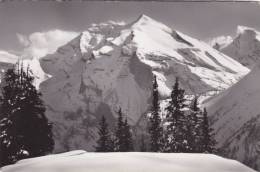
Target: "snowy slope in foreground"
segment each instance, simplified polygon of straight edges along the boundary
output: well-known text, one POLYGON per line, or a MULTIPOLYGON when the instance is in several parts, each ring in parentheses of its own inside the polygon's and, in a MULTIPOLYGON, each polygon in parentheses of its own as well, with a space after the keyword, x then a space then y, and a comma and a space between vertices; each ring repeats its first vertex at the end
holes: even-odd
POLYGON ((260 170, 260 104, 259 106, 260 98, 260 63, 254 67, 254 68, 250 73, 229 89, 223 92, 219 95, 209 101, 205 104, 208 108, 209 114, 212 115, 214 128, 215 128, 217 141, 218 141, 220 145, 225 151, 225 156, 236 159, 256 169, 260 170))
POLYGON ((74 151, 63 154, 53 155, 21 161, 14 165, 4 167, 1 172, 71 172, 139 172, 175 172, 239 172, 253 172, 255 171, 243 165, 236 161, 222 158, 214 155, 206 154, 180 154, 146 153, 87 153, 83 151, 74 151))

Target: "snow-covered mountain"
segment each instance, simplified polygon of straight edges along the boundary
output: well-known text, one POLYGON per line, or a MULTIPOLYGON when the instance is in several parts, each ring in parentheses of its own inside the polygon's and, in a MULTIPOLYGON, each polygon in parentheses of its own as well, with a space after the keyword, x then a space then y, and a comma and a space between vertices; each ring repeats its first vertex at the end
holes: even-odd
POLYGON ((232 43, 233 39, 231 36, 220 36, 212 39, 208 42, 209 44, 210 45, 214 48, 218 50, 221 50, 227 46, 231 43, 232 43))
POLYGON ((2 80, 2 77, 5 71, 9 68, 13 67, 19 61, 24 68, 25 68, 29 67, 35 77, 34 83, 37 88, 39 87, 40 83, 47 79, 49 76, 43 72, 39 62, 39 59, 35 58, 27 59, 23 59, 18 56, 14 54, 12 54, 6 51, 1 51, 0 49, 0 77, 2 80))
MULTIPOLYGON (((204 104, 208 107, 213 119, 212 121, 217 133, 217 138, 219 145, 225 152, 222 154, 228 157, 236 159, 256 169, 260 170, 260 133, 259 135, 260 127, 260 109, 258 104, 260 101, 260 80, 258 79, 260 74, 260 32, 256 31, 255 29, 243 26, 238 26, 236 35, 232 42, 226 41, 222 41, 225 46, 219 47, 220 51, 231 57, 252 70, 246 77, 236 84, 216 97, 211 99, 204 104)), ((218 45, 221 45, 221 41, 219 41, 218 45)))
POLYGON ((238 26, 237 31, 235 38, 230 38, 230 36, 226 37, 220 37, 216 39, 213 39, 212 43, 214 42, 216 43, 212 45, 214 46, 212 47, 219 48, 220 51, 236 60, 247 67, 251 69, 253 68, 255 64, 259 61, 260 57, 260 32, 252 28, 243 26, 238 26))
POLYGON ((73 151, 60 154, 52 155, 29 159, 22 160, 13 165, 3 167, 0 172, 55 172, 59 171, 66 172, 105 172, 144 172, 142 171, 156 172, 160 171, 167 172, 177 171, 178 172, 209 172, 207 171, 216 172, 255 172, 255 171, 236 161, 223 158, 215 155, 203 154, 159 153, 140 153, 136 152, 128 153, 90 153, 83 151, 73 151))
POLYGON ((41 67, 40 64, 39 59, 35 58, 30 58, 32 59, 23 59, 22 61, 24 68, 25 68, 29 67, 33 74, 35 78, 34 81, 34 85, 35 85, 38 90, 39 88, 40 83, 41 83, 50 77, 48 74, 44 73, 44 72, 41 67))
POLYGON ((14 64, 17 62, 17 58, 19 58, 17 56, 6 51, 1 51, 0 49, 0 61, 1 63, 14 64))
POLYGON ((260 108, 259 104, 260 100, 260 63, 258 63, 251 72, 232 87, 206 102, 205 104, 208 108, 209 114, 212 115, 212 122, 216 132, 216 137, 220 147, 225 150, 224 154, 228 157, 236 159, 256 169, 260 170, 260 108))
POLYGON ((0 49, 0 82, 1 82, 4 72, 9 68, 13 66, 13 64, 15 64, 16 63, 18 58, 16 58, 18 57, 14 55, 5 51, 1 51, 0 49))
POLYGON ((246 74, 249 70, 236 61, 220 52, 203 42, 190 37, 142 14, 136 21, 128 24, 124 24, 113 22, 94 24, 89 28, 67 44, 59 48, 55 53, 42 58, 40 62, 44 72, 52 76, 51 78, 43 82, 40 86, 45 101, 47 106, 47 114, 49 118, 54 124, 54 129, 56 141, 56 151, 61 151, 79 148, 93 150, 96 137, 96 129, 97 121, 101 115, 105 115, 112 125, 117 111, 121 107, 123 112, 127 117, 132 125, 136 124, 142 114, 146 113, 150 105, 153 74, 157 76, 161 96, 165 97, 169 95, 171 87, 176 77, 179 77, 181 85, 188 93, 195 94, 205 94, 211 91, 217 91, 225 89, 237 82, 240 78, 246 74))

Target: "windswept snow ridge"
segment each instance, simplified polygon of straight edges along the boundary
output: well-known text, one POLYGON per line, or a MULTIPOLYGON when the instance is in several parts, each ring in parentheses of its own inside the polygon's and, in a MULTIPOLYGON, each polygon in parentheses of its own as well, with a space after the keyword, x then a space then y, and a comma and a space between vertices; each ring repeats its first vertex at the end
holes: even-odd
POLYGON ((52 155, 33 159, 23 160, 14 165, 7 166, 2 168, 2 172, 58 172, 56 171, 68 172, 141 172, 145 171, 154 172, 162 171, 165 172, 173 172, 171 171, 181 172, 251 172, 255 171, 243 165, 236 161, 222 158, 215 155, 205 154, 185 154, 163 153, 87 153, 83 151, 75 151, 62 154, 52 155))

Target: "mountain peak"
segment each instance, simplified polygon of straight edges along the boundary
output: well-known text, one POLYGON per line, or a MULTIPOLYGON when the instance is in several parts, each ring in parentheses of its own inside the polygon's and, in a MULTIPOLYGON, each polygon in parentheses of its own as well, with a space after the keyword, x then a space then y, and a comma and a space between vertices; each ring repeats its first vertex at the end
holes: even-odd
POLYGON ((237 34, 239 35, 247 33, 250 33, 255 35, 259 33, 260 32, 256 31, 256 29, 250 27, 244 26, 239 25, 238 27, 237 25, 237 34))
POLYGON ((135 24, 141 24, 141 25, 149 23, 161 23, 148 16, 144 14, 141 14, 134 23, 135 24))
POLYGON ((144 20, 154 20, 148 16, 144 14, 142 14, 138 17, 137 21, 144 20))
POLYGON ((238 61, 245 66, 251 69, 252 69, 259 60, 260 38, 260 32, 253 28, 245 26, 237 26, 237 31, 236 35, 230 42, 226 41, 228 43, 223 47, 220 46, 221 53, 222 52, 229 56, 238 61))

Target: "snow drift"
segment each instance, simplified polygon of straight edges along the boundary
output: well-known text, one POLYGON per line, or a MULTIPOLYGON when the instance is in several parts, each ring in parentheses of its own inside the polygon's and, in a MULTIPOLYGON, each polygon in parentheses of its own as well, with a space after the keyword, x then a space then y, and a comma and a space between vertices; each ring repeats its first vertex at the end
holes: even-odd
POLYGON ((61 172, 110 172, 142 172, 147 171, 152 172, 156 172, 160 171, 165 172, 210 172, 253 172, 255 171, 243 165, 236 161, 222 158, 215 155, 205 154, 185 154, 163 153, 87 153, 83 151, 75 151, 62 154, 52 155, 31 159, 29 159, 20 161, 14 165, 7 166, 2 168, 0 172, 61 172))

